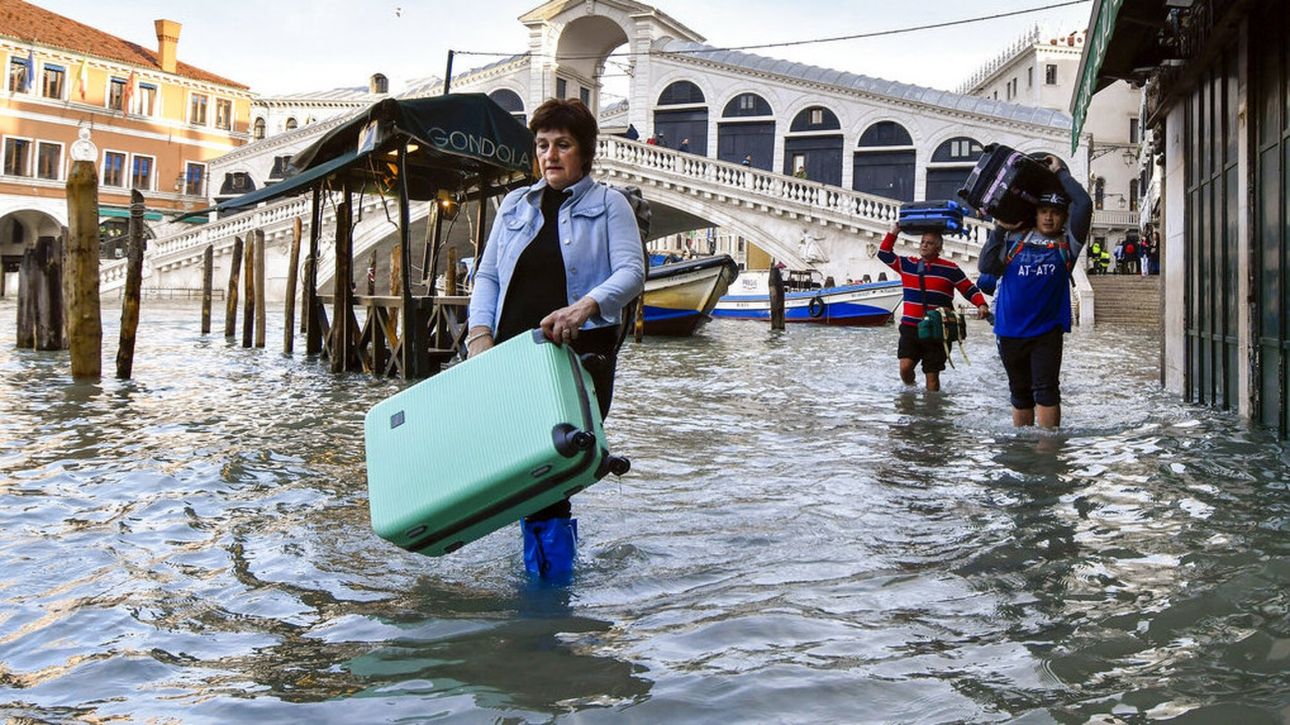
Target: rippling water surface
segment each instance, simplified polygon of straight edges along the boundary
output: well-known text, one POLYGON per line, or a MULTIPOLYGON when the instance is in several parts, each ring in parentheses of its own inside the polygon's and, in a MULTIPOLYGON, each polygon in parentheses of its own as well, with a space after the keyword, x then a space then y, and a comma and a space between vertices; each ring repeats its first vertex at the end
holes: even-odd
MULTIPOLYGON (((1069 335, 1065 370, 1066 428, 1059 436, 1015 431, 1009 426, 1005 385, 987 328, 978 324, 940 395, 906 391, 895 379, 895 329, 803 329, 774 334, 758 323, 718 322, 691 340, 650 340, 625 350, 610 428, 611 442, 635 464, 628 477, 603 482, 574 498, 582 539, 577 580, 567 589, 532 588, 523 579, 518 529, 511 526, 440 560, 404 553, 378 540, 368 527, 361 422, 366 409, 401 386, 356 375, 335 378, 315 362, 199 337, 196 307, 146 301, 133 382, 70 385, 65 355, 14 350, 12 299, 0 307, 0 714, 45 720, 266 721, 544 720, 569 715, 592 721, 1104 721, 1285 722, 1290 719, 1290 477, 1283 445, 1227 415, 1186 406, 1155 386, 1157 344, 1150 331, 1099 329, 1069 335)), ((119 312, 107 309, 105 359, 110 373, 119 312)))

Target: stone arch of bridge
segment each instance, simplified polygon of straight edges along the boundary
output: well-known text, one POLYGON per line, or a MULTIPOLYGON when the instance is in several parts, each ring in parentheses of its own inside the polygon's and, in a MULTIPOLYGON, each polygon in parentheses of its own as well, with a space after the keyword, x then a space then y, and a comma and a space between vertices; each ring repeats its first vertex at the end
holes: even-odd
MULTIPOLYGON (((645 197, 656 208, 655 215, 665 213, 665 208, 674 209, 703 222, 693 226, 668 229, 664 234, 656 234, 653 238, 710 226, 724 228, 744 238, 770 254, 794 267, 804 266, 798 255, 798 243, 801 237, 801 227, 810 223, 799 220, 776 219, 769 215, 732 204, 702 199, 687 193, 644 184, 642 191, 645 197)), ((388 247, 397 241, 398 231, 387 224, 375 224, 365 230, 361 225, 354 231, 353 254, 355 259, 362 259, 373 250, 388 247)), ((318 283, 320 289, 331 282, 334 275, 334 266, 329 263, 319 264, 318 283)), ((411 210, 410 221, 416 223, 425 217, 424 205, 417 205, 411 210)), ((636 182, 601 175, 602 180, 617 184, 632 184, 636 182)), ((490 226, 495 219, 490 210, 490 226)))
MULTIPOLYGON (((643 197, 654 206, 656 217, 661 211, 659 207, 675 209, 704 222, 707 226, 724 228, 751 242, 777 259, 787 262, 792 266, 803 266, 798 254, 799 229, 803 224, 800 220, 776 219, 770 215, 728 202, 720 202, 715 198, 707 199, 679 190, 646 185, 642 189, 643 197)), ((683 232, 691 229, 670 229, 667 233, 683 232)), ((693 226, 693 230, 706 226, 693 226)), ((613 183, 624 183, 615 179, 613 183)))
MULTIPOLYGON (((605 6, 566 21, 554 43, 554 70, 556 78, 569 77, 590 82, 588 97, 584 99, 594 109, 600 106, 600 94, 608 56, 616 49, 628 43, 631 37, 632 21, 626 14, 617 12, 613 7, 605 6)), ((564 96, 576 98, 581 95, 567 88, 564 96)), ((553 95, 559 84, 553 83, 549 87, 553 95)))

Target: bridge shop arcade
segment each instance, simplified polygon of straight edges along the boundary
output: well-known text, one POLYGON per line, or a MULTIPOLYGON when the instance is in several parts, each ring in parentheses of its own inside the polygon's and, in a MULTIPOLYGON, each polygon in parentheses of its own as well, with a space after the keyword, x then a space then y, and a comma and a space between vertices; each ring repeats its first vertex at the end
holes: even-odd
POLYGON ((448 264, 444 294, 437 294, 435 283, 443 215, 433 212, 420 265, 428 293, 413 295, 410 207, 415 200, 435 205, 475 201, 479 218, 474 226, 476 255, 483 253, 487 200, 532 180, 532 136, 526 127, 482 94, 452 94, 429 98, 379 101, 365 114, 337 127, 291 159, 296 173, 278 184, 220 203, 217 207, 193 213, 240 211, 277 198, 312 192, 308 251, 304 267, 304 320, 307 353, 325 356, 334 372, 366 370, 374 374, 413 378, 428 377, 458 353, 465 333, 467 297, 455 295, 455 264, 448 264), (389 296, 357 295, 349 282, 353 277, 354 197, 370 194, 397 198, 398 245, 391 259, 391 288, 389 296), (325 203, 335 204, 335 267, 331 298, 318 294, 319 242, 325 203), (366 307, 367 318, 360 328, 353 308, 366 307), (329 324, 326 302, 333 306, 329 324))

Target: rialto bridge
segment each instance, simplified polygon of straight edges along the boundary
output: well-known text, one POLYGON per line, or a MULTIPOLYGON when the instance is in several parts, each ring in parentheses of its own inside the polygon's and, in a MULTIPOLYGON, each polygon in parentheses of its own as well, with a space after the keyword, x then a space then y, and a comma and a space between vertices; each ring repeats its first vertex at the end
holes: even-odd
MULTIPOLYGON (((596 172, 609 183, 640 186, 654 210, 653 236, 718 226, 746 239, 793 268, 812 266, 840 280, 874 271, 873 251, 901 201, 952 197, 987 143, 1000 142, 1024 151, 1049 151, 1068 160, 1077 179, 1087 177, 1087 146, 1069 155, 1070 119, 1065 114, 705 46, 701 36, 655 8, 628 0, 553 0, 518 18, 531 31, 528 51, 453 77, 453 91, 485 92, 520 119, 551 95, 579 98, 598 108, 607 64, 624 65, 629 76, 629 99, 602 110, 602 135, 597 148, 596 172), (820 252, 809 262, 800 256, 806 239, 820 252), (641 141, 616 135, 631 127, 641 141)), ((269 295, 281 295, 286 275, 286 243, 294 218, 308 218, 306 197, 274 203, 152 242, 145 263, 145 287, 199 287, 201 253, 209 243, 215 246, 218 280, 235 236, 261 228, 269 241, 269 295)), ((212 187, 231 194, 258 188, 280 176, 287 158, 344 120, 339 117, 246 145, 211 164, 212 187)), ((365 274, 367 254, 394 244, 395 230, 382 199, 365 199, 355 239, 356 278, 365 274)), ((946 251, 959 261, 972 261, 986 231, 975 224, 967 238, 949 238, 946 251)), ((120 263, 104 264, 104 290, 118 288, 124 273, 120 263)), ((431 78, 403 93, 404 97, 439 93, 442 83, 431 78)), ((454 234, 466 240, 469 220, 457 223, 454 234)), ((425 208, 414 208, 414 219, 424 222, 425 208)), ((322 267, 319 281, 328 282, 332 271, 322 267)))

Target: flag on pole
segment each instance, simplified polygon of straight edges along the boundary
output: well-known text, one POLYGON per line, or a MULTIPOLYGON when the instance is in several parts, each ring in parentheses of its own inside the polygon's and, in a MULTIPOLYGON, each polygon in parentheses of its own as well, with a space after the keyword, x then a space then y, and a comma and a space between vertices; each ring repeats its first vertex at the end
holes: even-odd
POLYGON ((77 90, 82 101, 86 98, 88 82, 87 69, 87 58, 82 58, 77 76, 77 90))
POLYGON ((29 53, 25 63, 25 77, 22 90, 30 93, 34 84, 34 49, 29 49, 29 53))
POLYGON ((123 114, 128 114, 131 110, 131 103, 137 78, 136 71, 132 70, 126 82, 122 97, 122 110, 123 114))

